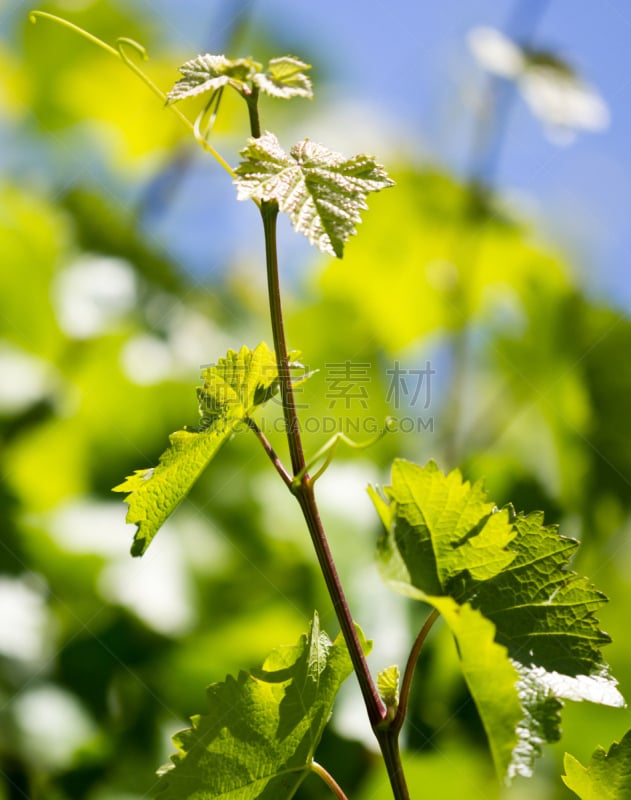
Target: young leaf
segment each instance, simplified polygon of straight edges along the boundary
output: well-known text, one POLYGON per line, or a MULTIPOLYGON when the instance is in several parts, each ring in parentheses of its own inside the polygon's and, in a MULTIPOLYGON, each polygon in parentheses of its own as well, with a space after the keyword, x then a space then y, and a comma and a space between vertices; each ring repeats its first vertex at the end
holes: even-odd
POLYGON ((309 78, 305 73, 311 66, 294 56, 284 56, 271 59, 265 72, 261 64, 250 58, 229 59, 222 55, 203 54, 184 63, 179 69, 183 76, 177 82, 167 96, 167 103, 171 104, 186 98, 212 93, 226 86, 231 86, 242 95, 250 95, 256 85, 260 91, 277 98, 286 99, 294 97, 312 97, 312 86, 309 78))
POLYGON ((565 774, 562 778, 567 787, 573 791, 582 800, 627 800, 631 795, 631 731, 628 731, 619 743, 613 743, 607 752, 599 746, 592 755, 589 766, 585 767, 575 758, 566 752, 564 760, 565 774))
POLYGON ((278 376, 275 357, 264 342, 251 351, 244 346, 238 353, 231 351, 215 365, 203 370, 204 385, 198 389, 200 425, 197 429, 182 429, 170 435, 168 447, 154 468, 138 470, 112 491, 129 493, 125 500, 129 506, 126 522, 138 525, 131 551, 133 555, 142 555, 163 523, 188 492, 206 466, 242 421, 276 392, 278 387, 278 376))
MULTIPOLYGON (((192 718, 192 727, 176 735, 173 740, 179 751, 172 759, 172 763, 161 769, 157 797, 161 800, 182 800, 188 797, 229 800, 283 800, 291 797, 309 772, 314 753, 329 718, 334 700, 341 684, 352 671, 351 660, 341 635, 332 643, 320 629, 316 613, 308 636, 303 636, 298 645, 273 651, 260 669, 211 685, 207 691, 208 713, 192 718)), ((367 652, 370 647, 359 630, 362 647, 367 652)))
MULTIPOLYGON (((433 462, 422 468, 404 461, 396 461, 392 472, 392 486, 385 487, 385 498, 370 490, 387 533, 380 540, 378 549, 381 569, 388 583, 402 593, 431 604, 444 614, 444 603, 436 595, 467 603, 493 628, 496 645, 494 660, 486 666, 488 683, 501 685, 510 658, 522 718, 517 721, 511 758, 498 751, 493 732, 498 728, 487 724, 497 713, 484 692, 484 683, 469 680, 461 633, 454 627, 454 611, 449 606, 450 624, 457 640, 464 673, 488 733, 496 764, 502 776, 529 775, 542 743, 559 739, 561 699, 586 700, 619 707, 624 704, 599 650, 610 638, 600 630, 594 612, 606 599, 582 578, 568 569, 568 561, 577 544, 559 535, 554 528, 544 527, 542 514, 516 516, 511 508, 497 512, 478 483, 471 487, 456 471, 445 477, 433 462)), ((468 605, 458 606, 461 616, 468 605)))
POLYGON ((379 694, 381 698, 387 707, 397 707, 399 700, 399 689, 400 671, 398 665, 392 665, 379 672, 377 679, 377 686, 379 694))
POLYGON ((276 137, 269 132, 257 139, 251 138, 241 154, 244 159, 237 169, 236 183, 240 200, 278 201, 279 208, 288 214, 296 231, 303 234, 323 252, 341 258, 345 241, 355 233, 355 225, 361 221, 360 210, 367 208, 366 195, 395 184, 371 156, 358 155, 349 159, 314 142, 307 140, 297 143, 287 155, 281 147, 276 137))
POLYGON ((262 65, 250 58, 243 58, 231 60, 222 55, 203 54, 184 63, 179 69, 183 76, 167 95, 167 103, 171 104, 186 98, 212 93, 225 86, 229 85, 241 93, 248 94, 251 90, 251 84, 254 77, 262 69, 262 65))
POLYGON ((285 56, 276 58, 270 60, 266 71, 258 73, 254 76, 254 82, 261 91, 271 96, 283 99, 288 99, 294 97, 304 97, 309 98, 313 97, 311 81, 304 71, 311 69, 310 65, 293 56, 285 56))

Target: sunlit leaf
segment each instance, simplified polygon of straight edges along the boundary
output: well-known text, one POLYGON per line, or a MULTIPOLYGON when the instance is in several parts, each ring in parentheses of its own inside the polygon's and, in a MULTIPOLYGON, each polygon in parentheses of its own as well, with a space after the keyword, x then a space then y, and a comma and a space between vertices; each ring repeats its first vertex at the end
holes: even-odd
POLYGON ((287 99, 294 97, 312 97, 312 84, 306 72, 311 66, 294 56, 284 56, 271 59, 264 71, 261 64, 250 58, 229 59, 223 55, 202 54, 184 63, 179 70, 183 75, 168 94, 168 103, 174 103, 184 99, 212 93, 226 86, 230 86, 245 96, 252 93, 254 87, 267 94, 276 98, 287 99))
MULTIPOLYGON (((576 541, 559 535, 555 526, 543 526, 543 514, 535 512, 527 516, 514 516, 513 523, 517 535, 510 545, 516 555, 514 561, 498 575, 470 589, 474 604, 498 627, 498 639, 507 646, 512 657, 518 662, 544 668, 547 672, 557 672, 569 676, 588 675, 599 670, 601 663, 600 648, 610 641, 608 635, 599 630, 595 612, 606 600, 605 596, 593 588, 587 580, 568 568, 569 560, 578 546, 576 541)), ((594 701, 603 702, 595 696, 594 701)))
POLYGON ((128 493, 126 500, 129 506, 127 522, 138 525, 131 554, 140 555, 145 552, 159 528, 188 492, 201 473, 216 454, 222 445, 253 410, 273 396, 278 386, 278 374, 274 355, 265 344, 261 343, 252 352, 244 346, 238 353, 231 351, 215 365, 203 370, 204 385, 198 389, 200 424, 198 428, 185 428, 174 433, 169 438, 169 447, 162 455, 156 467, 137 471, 113 490, 128 493))
POLYGON ((457 470, 445 476, 432 461, 425 468, 397 458, 392 467, 392 485, 385 488, 386 502, 377 498, 380 515, 388 533, 379 542, 380 567, 387 580, 411 596, 450 594, 450 581, 467 570, 477 581, 489 578, 510 564, 515 555, 506 548, 515 535, 506 510, 499 512, 486 499, 486 494, 481 484, 472 485, 464 481, 457 470))
POLYGON ((387 707, 397 706, 399 698, 399 685, 400 671, 398 665, 392 665, 379 672, 377 678, 377 686, 379 694, 381 698, 387 707))
POLYGON ((271 96, 286 99, 293 97, 302 97, 311 98, 313 94, 311 81, 304 71, 310 69, 310 65, 293 56, 285 56, 271 59, 265 72, 257 73, 254 78, 254 82, 260 90, 271 96))
POLYGON ((183 77, 177 81, 173 88, 167 95, 167 103, 174 103, 186 98, 212 93, 226 86, 231 86, 239 92, 248 92, 253 77, 261 70, 261 65, 250 58, 229 59, 223 55, 204 54, 184 63, 179 69, 183 77))
POLYGON ((388 583, 400 592, 433 605, 445 615, 458 644, 462 668, 483 721, 500 776, 530 775, 541 744, 558 739, 561 701, 567 699, 619 706, 625 704, 599 652, 610 638, 600 630, 594 612, 606 599, 567 566, 578 543, 559 535, 555 528, 543 526, 543 515, 516 516, 512 509, 496 510, 479 484, 470 486, 456 470, 445 477, 432 462, 423 468, 397 459, 392 469, 392 483, 382 495, 370 490, 386 532, 379 542, 380 567, 388 583), (467 650, 464 640, 477 626, 480 645, 486 639, 489 643, 485 681, 471 679, 478 671, 476 647, 467 650), (498 706, 487 686, 511 684, 512 690, 498 706), (505 741, 511 740, 508 758, 505 741), (462 627, 462 617, 470 620, 462 627), (513 732, 507 736, 509 722, 513 732))
MULTIPOLYGON (((162 770, 157 796, 162 800, 183 800, 187 798, 234 800, 280 800, 291 797, 309 772, 313 756, 329 717, 339 687, 352 670, 351 660, 341 635, 333 643, 320 628, 316 613, 308 636, 303 636, 297 646, 278 649, 269 656, 260 669, 241 673, 235 678, 229 676, 224 682, 212 684, 207 691, 208 712, 192 718, 192 727, 176 735, 174 741, 179 751, 162 770)), ((371 648, 358 630, 365 652, 371 648)))
POLYGON ((502 776, 508 773, 520 742, 519 728, 523 715, 516 684, 517 672, 508 655, 506 648, 495 641, 495 627, 478 611, 472 608, 468 603, 460 605, 450 597, 427 597, 427 601, 439 611, 447 624, 456 642, 463 675, 477 707, 486 732, 497 773, 502 776))
POLYGON ((243 160, 237 169, 238 198, 277 202, 281 210, 288 213, 296 231, 303 234, 323 252, 342 258, 344 242, 355 232, 355 227, 361 220, 360 211, 366 208, 366 194, 394 185, 383 169, 370 156, 358 155, 349 159, 314 142, 305 140, 295 145, 287 155, 273 134, 267 133, 258 139, 249 138, 247 147, 241 153, 243 160))
POLYGON ((589 765, 586 767, 570 754, 566 753, 564 761, 565 773, 562 777, 565 784, 582 800, 625 800, 631 796, 631 731, 628 731, 619 743, 613 743, 607 752, 602 747, 598 747, 592 755, 589 765))

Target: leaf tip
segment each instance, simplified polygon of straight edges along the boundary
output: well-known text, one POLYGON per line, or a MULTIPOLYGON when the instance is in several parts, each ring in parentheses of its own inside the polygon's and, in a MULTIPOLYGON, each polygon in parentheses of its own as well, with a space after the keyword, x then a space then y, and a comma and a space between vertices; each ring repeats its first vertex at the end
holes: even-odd
POLYGON ((138 557, 143 556, 147 548, 148 544, 147 540, 145 536, 141 536, 137 533, 133 540, 132 545, 130 549, 130 553, 132 557, 138 557))

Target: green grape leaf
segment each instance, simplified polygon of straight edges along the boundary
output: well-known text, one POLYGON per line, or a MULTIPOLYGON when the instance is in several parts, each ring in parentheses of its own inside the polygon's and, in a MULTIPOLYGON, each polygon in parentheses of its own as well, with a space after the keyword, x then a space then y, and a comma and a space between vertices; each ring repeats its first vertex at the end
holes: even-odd
POLYGON ((631 795, 631 731, 628 731, 619 743, 613 743, 607 752, 602 747, 598 747, 593 753, 588 767, 583 766, 575 757, 566 752, 564 760, 565 774, 562 778, 567 787, 573 791, 581 800, 627 800, 631 795))
POLYGON ((381 495, 371 488, 371 494, 386 531, 379 541, 378 552, 382 574, 392 587, 409 596, 429 603, 445 615, 444 597, 456 603, 460 616, 470 606, 494 633, 495 654, 486 668, 488 684, 506 685, 506 662, 511 664, 514 693, 521 710, 518 720, 507 699, 506 703, 514 728, 510 760, 501 741, 503 723, 482 681, 475 683, 469 677, 461 631, 454 623, 454 607, 446 607, 453 621, 447 620, 458 642, 463 672, 486 728, 498 773, 509 780, 516 775, 529 776, 542 744, 559 739, 561 700, 589 701, 612 706, 625 705, 600 651, 610 638, 598 628, 595 610, 607 599, 567 566, 578 543, 559 535, 555 527, 544 527, 542 513, 519 516, 510 508, 497 511, 480 485, 464 483, 458 471, 443 475, 432 461, 424 468, 399 460, 393 465, 392 482, 381 495))
POLYGON ((506 649, 495 641, 495 627, 478 611, 467 604, 460 605, 450 597, 429 597, 425 600, 439 611, 455 639, 464 677, 479 712, 488 740, 497 773, 501 776, 506 775, 510 768, 514 752, 520 742, 518 730, 523 714, 516 686, 518 675, 508 656, 506 649))
POLYGON ((311 80, 304 72, 310 69, 310 65, 293 56, 286 56, 275 58, 270 60, 266 71, 257 73, 253 79, 261 91, 271 96, 283 99, 288 99, 294 97, 302 97, 309 98, 313 96, 311 80))
POLYGON ((294 56, 284 56, 271 59, 265 71, 261 64, 250 58, 229 59, 222 55, 203 54, 184 63, 179 69, 183 77, 178 80, 167 96, 167 104, 171 104, 187 98, 213 93, 226 86, 230 86, 244 96, 250 95, 255 87, 267 94, 276 98, 287 99, 294 97, 312 98, 312 83, 305 73, 311 66, 294 56))
POLYGON ((226 86, 231 86, 239 92, 247 94, 251 91, 251 85, 255 75, 261 71, 262 65, 250 58, 229 59, 222 55, 203 54, 184 63, 179 69, 183 76, 176 83, 167 96, 167 104, 172 104, 186 98, 194 97, 205 94, 210 94, 226 86))
POLYGON ((276 201, 281 211, 288 213, 295 230, 304 235, 323 252, 341 258, 345 241, 356 232, 355 225, 361 221, 360 211, 367 208, 366 195, 395 184, 371 156, 361 155, 347 158, 312 141, 304 140, 295 145, 287 155, 273 134, 266 132, 262 137, 249 139, 247 146, 241 153, 243 160, 237 168, 236 184, 240 200, 276 201))
POLYGON ((129 506, 126 522, 138 525, 131 551, 133 555, 143 555, 160 527, 189 491, 196 480, 224 443, 253 411, 272 397, 278 389, 278 374, 274 353, 262 342, 252 351, 243 346, 238 353, 231 350, 215 365, 205 368, 202 373, 204 384, 198 390, 200 425, 196 428, 178 430, 169 437, 169 446, 162 455, 156 467, 136 471, 112 491, 129 493, 125 500, 129 506))
MULTIPOLYGON (((303 636, 297 646, 278 649, 267 658, 261 669, 240 673, 236 678, 229 676, 224 682, 212 684, 207 691, 208 712, 192 718, 192 727, 176 735, 174 740, 179 752, 172 757, 172 762, 161 769, 157 797, 161 800, 181 800, 185 798, 233 800, 283 800, 291 797, 309 772, 314 753, 330 716, 335 697, 342 683, 352 671, 352 663, 341 635, 333 642, 320 630, 318 617, 315 613, 308 636, 303 636)), ((358 629, 362 646, 367 653, 371 647, 358 629)))
POLYGON ((516 556, 507 549, 515 534, 507 511, 497 511, 492 503, 488 502, 482 485, 465 483, 457 469, 445 477, 433 461, 423 468, 402 459, 396 459, 392 469, 392 485, 385 488, 385 500, 373 490, 369 490, 387 531, 378 543, 380 568, 386 580, 402 592, 419 599, 427 595, 452 594, 454 579, 465 571, 478 580, 489 578, 509 565, 516 556))
POLYGON ((576 541, 559 535, 556 527, 543 525, 543 514, 538 512, 526 516, 512 514, 516 535, 510 546, 516 554, 515 560, 503 571, 487 581, 469 587, 473 605, 496 625, 496 640, 505 646, 520 676, 518 688, 525 716, 521 724, 521 746, 516 752, 508 775, 530 776, 535 757, 540 754, 542 743, 557 741, 560 737, 560 711, 563 700, 586 701, 616 707, 624 707, 624 700, 602 657, 601 648, 610 641, 610 637, 599 629, 595 612, 606 600, 605 596, 593 588, 586 579, 568 569, 569 560, 578 545, 576 541))
POLYGON ((587 580, 569 569, 569 560, 578 546, 576 541, 560 535, 556 526, 544 526, 542 512, 535 512, 523 517, 512 512, 512 521, 516 535, 510 546, 516 557, 507 568, 489 580, 469 587, 468 592, 475 595, 472 601, 498 628, 498 638, 507 648, 514 661, 545 671, 556 694, 572 699, 591 694, 584 699, 607 703, 607 678, 601 673, 602 661, 600 650, 611 638, 599 629, 595 611, 606 601, 606 597, 591 586, 587 580), (591 675, 590 682, 584 679, 591 675))

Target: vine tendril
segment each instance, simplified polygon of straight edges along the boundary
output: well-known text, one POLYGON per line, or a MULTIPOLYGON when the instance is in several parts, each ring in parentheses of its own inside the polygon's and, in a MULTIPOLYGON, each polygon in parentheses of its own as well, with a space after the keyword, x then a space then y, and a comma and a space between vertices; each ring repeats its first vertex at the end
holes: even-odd
MULTIPOLYGON (((68 29, 122 61, 162 102, 166 104, 167 96, 134 61, 125 49, 130 48, 146 62, 149 58, 146 48, 134 40, 126 37, 121 37, 117 39, 114 47, 75 24, 63 18, 47 12, 36 10, 29 12, 29 21, 35 25, 41 18, 57 24, 68 29)), ((172 105, 167 106, 195 137, 204 150, 214 157, 223 168, 234 178, 236 173, 225 160, 205 138, 196 136, 195 125, 176 107, 172 105)))

